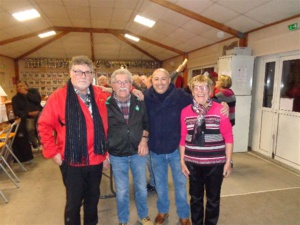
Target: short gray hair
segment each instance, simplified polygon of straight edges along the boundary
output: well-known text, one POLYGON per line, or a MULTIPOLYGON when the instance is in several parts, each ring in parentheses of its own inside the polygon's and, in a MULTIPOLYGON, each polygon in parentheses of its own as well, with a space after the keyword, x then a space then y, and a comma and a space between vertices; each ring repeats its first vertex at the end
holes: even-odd
POLYGON ((114 83, 115 79, 116 76, 119 75, 127 75, 128 77, 130 82, 133 83, 133 78, 132 74, 129 70, 125 69, 119 69, 117 70, 116 70, 112 73, 111 78, 111 83, 114 83))
POLYGON ((69 70, 71 70, 72 69, 74 65, 87 65, 90 69, 93 74, 94 70, 93 72, 94 68, 94 65, 92 61, 87 56, 81 55, 79 56, 74 56, 70 62, 69 63, 69 70))

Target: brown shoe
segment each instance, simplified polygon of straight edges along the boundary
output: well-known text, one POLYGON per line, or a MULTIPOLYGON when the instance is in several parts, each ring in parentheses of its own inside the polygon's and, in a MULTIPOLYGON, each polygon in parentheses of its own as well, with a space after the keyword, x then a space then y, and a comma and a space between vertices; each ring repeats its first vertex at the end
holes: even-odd
POLYGON ((180 218, 179 221, 181 225, 191 225, 191 223, 189 219, 190 218, 180 218))
POLYGON ((168 213, 164 214, 162 213, 158 213, 155 219, 155 225, 162 225, 166 222, 166 218, 167 219, 169 215, 168 213))

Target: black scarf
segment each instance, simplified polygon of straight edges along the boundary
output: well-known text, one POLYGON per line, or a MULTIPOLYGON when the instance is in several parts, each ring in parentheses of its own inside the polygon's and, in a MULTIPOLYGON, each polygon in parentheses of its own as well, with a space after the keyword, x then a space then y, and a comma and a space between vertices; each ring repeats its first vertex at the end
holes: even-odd
MULTIPOLYGON (((65 159, 69 164, 78 165, 89 165, 89 160, 87 142, 87 136, 86 123, 84 115, 77 97, 77 95, 71 82, 69 79, 67 86, 66 112, 65 119, 66 117, 66 124, 65 159)), ((101 117, 97 106, 95 100, 94 92, 91 84, 89 87, 90 94, 91 96, 92 114, 94 126, 94 153, 104 155, 106 149, 106 145, 104 129, 101 117)))
POLYGON ((192 138, 192 143, 198 146, 203 146, 205 142, 205 120, 205 116, 209 109, 211 108, 212 104, 212 100, 210 99, 208 99, 204 105, 198 104, 194 98, 193 100, 192 109, 196 114, 197 112, 198 116, 194 126, 194 130, 192 138))

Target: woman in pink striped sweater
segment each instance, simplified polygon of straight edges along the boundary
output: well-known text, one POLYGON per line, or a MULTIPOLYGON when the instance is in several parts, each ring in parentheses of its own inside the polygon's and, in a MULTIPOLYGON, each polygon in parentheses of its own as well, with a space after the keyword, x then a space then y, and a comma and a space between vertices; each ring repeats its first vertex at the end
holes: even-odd
POLYGON ((217 224, 219 216, 220 200, 221 186, 223 181, 223 177, 227 177, 231 174, 231 169, 233 146, 233 141, 232 126, 228 117, 221 114, 222 105, 211 100, 209 96, 213 86, 212 82, 207 76, 199 75, 191 79, 190 83, 190 87, 192 91, 193 99, 193 103, 184 108, 181 113, 181 121, 180 162, 183 174, 189 178, 190 189, 189 192, 191 198, 190 202, 192 225, 210 225, 217 224), (204 193, 206 193, 206 207, 204 207, 204 193))

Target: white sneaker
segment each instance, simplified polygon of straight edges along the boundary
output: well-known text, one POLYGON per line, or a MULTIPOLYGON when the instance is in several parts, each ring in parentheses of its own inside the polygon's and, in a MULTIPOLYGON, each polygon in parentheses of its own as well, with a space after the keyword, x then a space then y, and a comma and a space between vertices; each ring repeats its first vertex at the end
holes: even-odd
POLYGON ((139 222, 144 225, 153 225, 153 224, 148 216, 147 217, 140 219, 139 222))

